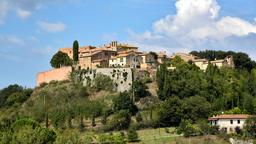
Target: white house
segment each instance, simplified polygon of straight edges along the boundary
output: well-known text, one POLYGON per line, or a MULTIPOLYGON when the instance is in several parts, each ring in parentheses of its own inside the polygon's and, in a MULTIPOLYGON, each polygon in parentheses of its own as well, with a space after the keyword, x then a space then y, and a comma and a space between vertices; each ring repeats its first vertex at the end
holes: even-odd
POLYGON ((243 129, 244 124, 246 120, 246 119, 250 117, 250 115, 241 114, 229 115, 224 115, 226 114, 222 115, 214 116, 208 119, 210 122, 212 126, 219 126, 220 129, 224 129, 228 132, 226 133, 231 133, 235 132, 235 128, 238 127, 241 129, 243 129))
POLYGON ((140 66, 140 58, 138 53, 133 51, 129 51, 125 52, 119 53, 117 54, 119 55, 111 57, 109 61, 109 66, 112 67, 123 67, 136 68, 140 66))

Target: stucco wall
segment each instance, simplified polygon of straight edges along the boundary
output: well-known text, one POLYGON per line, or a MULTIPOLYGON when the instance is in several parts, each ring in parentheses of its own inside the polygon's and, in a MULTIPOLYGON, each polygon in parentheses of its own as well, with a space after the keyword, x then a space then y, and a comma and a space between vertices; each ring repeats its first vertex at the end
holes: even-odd
POLYGON ((222 119, 218 121, 217 124, 218 126, 219 124, 220 128, 222 128, 226 127, 228 132, 228 133, 233 132, 235 131, 235 127, 237 127, 237 126, 241 128, 242 130, 245 120, 246 119, 240 119, 240 124, 237 123, 238 119, 222 119), (230 120, 233 120, 233 124, 230 123, 230 120))
POLYGON ((68 78, 69 73, 72 71, 72 67, 61 67, 63 68, 54 69, 47 71, 38 73, 37 75, 37 79, 36 84, 38 86, 42 83, 48 83, 53 80, 61 81, 63 80, 67 80, 68 78))
MULTIPOLYGON (((92 69, 92 71, 85 74, 84 77, 86 77, 90 78, 92 80, 94 79, 96 75, 100 73, 109 76, 113 81, 115 86, 115 90, 119 92, 129 91, 132 85, 132 69, 130 68, 95 68, 97 69, 92 69), (126 75, 128 76, 123 76, 126 75)), ((83 83, 85 86, 87 83, 87 79, 85 78, 84 82, 83 83)))
MULTIPOLYGON (((218 125, 220 129, 225 128, 227 128, 227 133, 231 133, 235 132, 235 128, 238 127, 241 129, 243 128, 245 121, 245 119, 222 119, 215 121, 217 122, 216 125, 218 125), (230 120, 233 120, 233 124, 230 123, 230 120), (238 120, 240 120, 240 123, 238 123, 238 120)), ((213 121, 212 123, 214 125, 215 125, 213 121)))

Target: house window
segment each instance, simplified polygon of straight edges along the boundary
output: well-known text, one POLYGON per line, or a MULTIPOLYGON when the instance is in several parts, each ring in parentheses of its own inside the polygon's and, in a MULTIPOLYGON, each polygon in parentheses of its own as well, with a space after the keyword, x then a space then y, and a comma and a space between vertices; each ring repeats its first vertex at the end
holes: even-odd
POLYGON ((230 120, 230 124, 233 124, 233 120, 230 120))
POLYGON ((237 120, 237 123, 240 124, 240 120, 237 120))
POLYGON ((120 58, 120 62, 123 62, 123 58, 120 58))

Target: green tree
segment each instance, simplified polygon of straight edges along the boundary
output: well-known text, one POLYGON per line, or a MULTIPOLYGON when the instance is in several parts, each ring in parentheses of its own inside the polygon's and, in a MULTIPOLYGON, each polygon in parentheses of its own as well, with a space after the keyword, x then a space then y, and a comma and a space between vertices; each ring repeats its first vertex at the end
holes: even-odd
POLYGON ((162 64, 162 66, 161 64, 157 70, 156 76, 157 86, 158 84, 158 89, 157 93, 160 100, 165 100, 166 98, 166 92, 165 94, 164 89, 166 77, 168 73, 167 67, 166 64, 162 64))
POLYGON ((79 52, 79 44, 77 40, 75 40, 73 44, 73 59, 76 63, 79 59, 79 56, 78 58, 79 52))
POLYGON ((255 113, 254 108, 254 97, 250 95, 247 95, 243 97, 243 109, 250 114, 254 114, 255 113))
POLYGON ((131 115, 129 111, 127 110, 121 110, 117 112, 116 112, 108 124, 109 130, 122 130, 126 129, 130 126, 131 120, 131 115))
POLYGON ((211 111, 211 105, 205 98, 198 96, 191 96, 193 97, 185 98, 182 102, 181 108, 182 112, 182 118, 185 119, 189 119, 193 121, 191 122, 194 122, 200 119, 207 119, 211 111))
POLYGON ((161 104, 159 109, 158 110, 158 118, 157 122, 159 126, 178 126, 181 120, 182 112, 181 108, 182 102, 178 97, 172 97, 174 98, 170 98, 161 104))
POLYGON ((52 58, 50 62, 52 67, 57 68, 59 68, 63 66, 70 66, 72 65, 72 61, 67 54, 60 51, 58 51, 52 58))
POLYGON ((254 116, 252 117, 251 117, 246 120, 244 129, 245 131, 245 135, 252 138, 256 138, 256 117, 254 116))
POLYGON ((138 109, 134 104, 130 96, 129 97, 129 93, 125 92, 121 93, 119 93, 121 94, 117 97, 113 99, 113 107, 114 111, 127 110, 133 115, 135 115, 137 113, 138 109))
POLYGON ((5 106, 8 105, 8 101, 7 103, 8 98, 11 99, 9 98, 12 94, 16 95, 20 95, 18 94, 22 93, 23 89, 23 87, 16 84, 12 85, 9 85, 9 86, 5 88, 0 91, 0 108, 5 106))
POLYGON ((137 80, 133 82, 132 87, 134 94, 135 101, 138 101, 142 98, 150 95, 151 94, 147 91, 148 87, 147 88, 146 84, 139 80, 137 80))

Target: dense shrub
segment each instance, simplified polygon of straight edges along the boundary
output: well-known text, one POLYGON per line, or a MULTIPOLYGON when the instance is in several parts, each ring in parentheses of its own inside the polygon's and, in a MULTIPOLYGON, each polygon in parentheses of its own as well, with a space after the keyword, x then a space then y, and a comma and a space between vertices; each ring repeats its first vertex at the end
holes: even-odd
POLYGON ((114 130, 123 130, 128 128, 130 124, 131 120, 131 116, 129 112, 126 110, 122 110, 120 111, 115 114, 114 115, 110 120, 109 124, 108 122, 107 125, 106 124, 105 129, 106 131, 111 130, 109 131, 114 130))
POLYGON ((129 142, 135 142, 139 141, 138 133, 137 133, 135 128, 131 127, 130 127, 127 133, 127 138, 129 142))
POLYGON ((185 137, 195 136, 202 135, 203 132, 202 131, 198 125, 194 124, 192 124, 192 121, 188 120, 182 120, 179 127, 178 128, 178 132, 179 134, 183 133, 185 137))
POLYGON ((139 80, 137 80, 133 82, 132 86, 132 90, 134 94, 135 101, 139 101, 140 99, 151 95, 150 94, 147 90, 148 88, 146 85, 146 84, 139 80))

